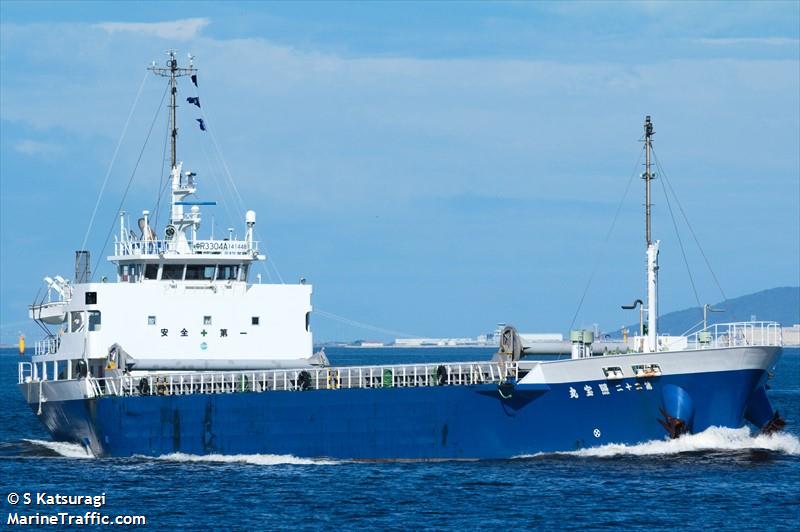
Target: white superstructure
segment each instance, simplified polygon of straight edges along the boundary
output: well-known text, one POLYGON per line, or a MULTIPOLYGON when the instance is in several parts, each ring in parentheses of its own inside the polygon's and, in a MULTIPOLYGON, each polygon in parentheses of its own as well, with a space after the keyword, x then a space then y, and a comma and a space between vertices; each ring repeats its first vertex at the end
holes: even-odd
POLYGON ((71 283, 59 277, 45 279, 49 287, 47 300, 31 306, 29 314, 43 325, 59 325, 59 329, 37 344, 32 362, 53 362, 53 377, 67 378, 84 371, 99 377, 109 370, 226 370, 295 367, 324 362, 324 356, 313 358, 310 324, 312 286, 308 284, 262 284, 252 269, 257 262, 266 260, 254 239, 255 211, 246 211, 244 223, 244 239, 238 239, 231 231, 224 240, 200 236, 201 206, 216 203, 194 200, 198 183, 196 173, 183 170, 183 163, 176 160, 176 119, 177 77, 195 75, 194 67, 178 67, 174 52, 170 52, 166 68, 150 67, 154 73, 167 77, 172 88, 171 105, 172 150, 170 216, 167 227, 153 227, 149 211, 143 211, 136 227, 131 227, 124 212, 120 213, 119 229, 109 261, 116 266, 116 282, 91 279, 88 251, 77 251, 75 280, 71 283), (53 301, 52 292, 59 296, 53 301))

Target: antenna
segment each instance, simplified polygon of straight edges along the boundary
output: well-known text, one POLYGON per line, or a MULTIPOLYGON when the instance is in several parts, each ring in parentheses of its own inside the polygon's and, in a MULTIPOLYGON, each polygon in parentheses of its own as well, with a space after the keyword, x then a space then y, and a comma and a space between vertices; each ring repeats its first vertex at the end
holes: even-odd
POLYGON ((169 82, 171 95, 171 168, 174 169, 177 165, 176 144, 178 131, 176 110, 177 108, 177 78, 192 75, 198 71, 193 66, 193 61, 194 57, 189 54, 189 67, 180 67, 176 58, 177 50, 171 49, 166 51, 168 57, 165 67, 157 67, 155 60, 148 69, 156 75, 169 78, 169 82))
POLYGON ((651 160, 652 136, 654 135, 653 124, 649 115, 647 115, 644 123, 646 163, 645 173, 643 176, 646 186, 646 243, 649 247, 651 243, 651 191, 650 184, 653 177, 651 173, 651 160))

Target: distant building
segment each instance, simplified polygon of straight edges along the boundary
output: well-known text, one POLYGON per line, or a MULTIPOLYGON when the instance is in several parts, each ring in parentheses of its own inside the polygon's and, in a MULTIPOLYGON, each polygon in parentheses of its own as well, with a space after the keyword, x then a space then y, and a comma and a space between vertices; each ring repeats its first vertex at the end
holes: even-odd
POLYGON ((379 341, 375 340, 358 340, 352 343, 353 346, 369 348, 376 347, 383 347, 385 346, 384 342, 379 341))
POLYGON ((523 343, 536 342, 560 342, 564 340, 563 334, 555 333, 520 333, 519 335, 523 343))
POLYGON ((783 341, 784 345, 788 347, 800 347, 800 324, 796 324, 790 327, 782 327, 783 341))

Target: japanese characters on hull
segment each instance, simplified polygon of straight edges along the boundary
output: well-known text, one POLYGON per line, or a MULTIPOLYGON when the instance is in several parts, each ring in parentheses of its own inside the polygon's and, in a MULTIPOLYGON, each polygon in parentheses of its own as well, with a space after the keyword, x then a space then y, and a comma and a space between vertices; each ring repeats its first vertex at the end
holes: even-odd
MULTIPOLYGON (((636 380, 632 385, 631 382, 621 383, 616 383, 614 386, 615 392, 640 391, 653 391, 653 386, 649 380, 641 381, 636 380)), ((587 383, 582 387, 583 397, 588 398, 596 396, 593 385, 587 383)), ((595 385, 602 396, 612 395, 608 383, 600 383, 595 385)), ((568 390, 570 399, 579 399, 582 397, 578 390, 574 386, 570 386, 568 390)))

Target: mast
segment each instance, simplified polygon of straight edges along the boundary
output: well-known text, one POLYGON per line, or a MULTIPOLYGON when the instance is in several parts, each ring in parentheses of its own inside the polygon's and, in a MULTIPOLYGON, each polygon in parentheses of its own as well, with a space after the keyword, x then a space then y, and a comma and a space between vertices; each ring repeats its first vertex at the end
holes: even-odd
POLYGON ((169 83, 171 99, 170 100, 171 152, 171 168, 174 170, 177 166, 177 157, 176 148, 178 131, 177 124, 177 78, 195 74, 196 70, 193 66, 191 57, 189 67, 179 67, 176 56, 177 50, 171 49, 166 52, 169 58, 166 62, 166 67, 157 67, 155 61, 148 69, 157 75, 169 78, 169 83))
POLYGON ((651 237, 651 181, 655 176, 651 171, 651 160, 652 138, 654 131, 650 115, 645 117, 644 130, 645 154, 646 155, 645 172, 643 177, 645 181, 646 195, 645 201, 646 229, 647 281, 647 335, 646 352, 655 352, 657 348, 657 302, 658 292, 657 288, 658 278, 658 268, 659 240, 653 241, 651 237))
POLYGON ((652 136, 654 134, 653 127, 649 114, 645 119, 644 129, 645 133, 645 145, 646 167, 644 176, 646 188, 646 244, 648 247, 651 243, 651 180, 652 178, 650 169, 651 167, 651 158, 652 136))
POLYGON ((177 159, 177 138, 178 134, 177 119, 177 97, 178 77, 194 76, 198 70, 193 67, 193 58, 189 54, 189 67, 179 66, 176 56, 177 50, 167 50, 168 57, 165 67, 158 67, 154 61, 148 69, 159 76, 168 78, 170 94, 170 109, 171 179, 172 183, 170 224, 172 228, 168 234, 168 239, 174 239, 177 243, 177 249, 183 252, 190 250, 189 240, 195 240, 195 231, 200 222, 199 206, 192 206, 190 215, 184 212, 185 198, 196 192, 194 172, 186 172, 184 180, 181 175, 182 164, 177 159))

